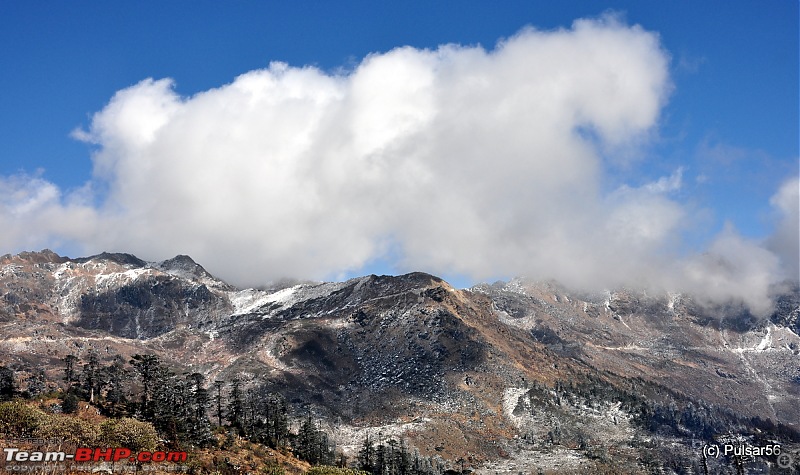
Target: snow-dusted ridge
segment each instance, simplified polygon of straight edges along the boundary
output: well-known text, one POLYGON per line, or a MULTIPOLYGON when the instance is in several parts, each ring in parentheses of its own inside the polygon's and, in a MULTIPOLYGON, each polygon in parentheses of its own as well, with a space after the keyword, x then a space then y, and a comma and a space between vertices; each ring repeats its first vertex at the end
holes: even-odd
POLYGON ((355 292, 366 278, 357 278, 342 282, 308 283, 303 283, 271 292, 255 289, 248 289, 231 292, 228 295, 233 308, 233 315, 256 314, 262 314, 266 317, 282 309, 290 308, 300 303, 319 298, 325 297, 355 283, 355 292))
POLYGON ((277 304, 282 307, 290 302, 293 294, 306 284, 299 284, 294 286, 279 290, 275 292, 270 292, 254 289, 249 289, 233 292, 229 295, 231 303, 234 306, 233 315, 242 315, 256 312, 260 309, 269 304, 277 304))

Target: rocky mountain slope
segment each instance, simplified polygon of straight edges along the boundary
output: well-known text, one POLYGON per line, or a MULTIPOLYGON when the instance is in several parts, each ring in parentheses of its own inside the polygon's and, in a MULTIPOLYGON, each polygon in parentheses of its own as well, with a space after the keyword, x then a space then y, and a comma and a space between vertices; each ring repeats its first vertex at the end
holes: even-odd
MULTIPOLYGON (((752 444, 774 439, 794 450, 800 439, 800 294, 797 287, 776 296, 776 312, 768 319, 756 319, 740 307, 703 308, 686 295, 649 295, 624 289, 599 295, 579 295, 555 284, 519 280, 459 290, 432 275, 368 276, 335 283, 288 283, 268 289, 236 289, 217 279, 185 255, 154 264, 126 254, 105 254, 72 260, 46 250, 0 257, 0 364, 15 368, 23 386, 26 373, 44 367, 53 381, 58 380, 64 356, 96 349, 101 355, 155 353, 177 367, 206 374, 209 379, 264 384, 287 398, 297 410, 320 417, 340 449, 352 456, 365 436, 402 438, 425 455, 452 461, 461 460, 478 473, 586 472, 612 466, 633 474, 657 468, 679 472, 687 467, 727 469, 728 460, 703 461, 699 447, 730 431, 752 444)), ((752 467, 777 467, 775 457, 749 460, 752 467)))

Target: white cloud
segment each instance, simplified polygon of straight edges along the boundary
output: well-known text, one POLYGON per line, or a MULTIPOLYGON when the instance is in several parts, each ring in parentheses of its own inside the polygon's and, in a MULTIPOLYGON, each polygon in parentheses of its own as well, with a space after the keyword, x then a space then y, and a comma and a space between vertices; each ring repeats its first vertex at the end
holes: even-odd
POLYGON ((786 278, 800 280, 800 179, 794 178, 785 182, 771 199, 770 202, 778 213, 778 222, 775 233, 767 240, 767 248, 773 252, 780 258, 783 271, 786 278))
POLYGON ((41 178, 40 173, 35 175, 17 175, 9 177, 0 177, 0 230, 0 248, 12 250, 37 249, 48 246, 57 247, 68 244, 76 240, 82 240, 93 234, 97 219, 95 210, 83 202, 82 195, 86 190, 77 190, 64 198, 57 186, 41 178))
MULTIPOLYGON (((220 276, 239 285, 256 285, 280 277, 322 278, 357 269, 391 251, 399 269, 464 274, 476 279, 517 275, 558 279, 569 285, 594 288, 641 283, 656 286, 679 280, 661 275, 670 266, 669 245, 678 236, 685 210, 668 195, 682 186, 682 170, 638 189, 624 187, 608 196, 602 195, 603 156, 610 150, 626 150, 653 132, 670 89, 667 54, 660 47, 658 35, 606 18, 576 21, 571 29, 545 32, 527 28, 490 50, 449 44, 430 51, 405 47, 368 56, 351 73, 329 74, 312 67, 299 68, 280 63, 241 75, 230 84, 189 97, 178 96, 171 80, 145 80, 116 94, 85 130, 76 131, 73 136, 95 145, 93 183, 109 191, 98 208, 63 200, 54 186, 36 177, 1 190, 10 203, 0 215, 0 223, 26 229, 37 244, 64 238, 82 243, 87 251, 122 250, 155 260, 186 252, 220 276), (47 213, 51 224, 38 222, 47 213)), ((27 243, 19 232, 4 236, 6 247, 27 243)), ((702 266, 687 266, 697 282, 702 281, 702 266)))
POLYGON ((684 169, 683 167, 679 167, 673 174, 668 177, 661 177, 655 182, 646 184, 644 188, 653 193, 666 193, 679 190, 682 186, 682 177, 684 169))
POLYGON ((755 241, 740 237, 729 224, 721 234, 715 239, 707 253, 689 260, 683 263, 683 272, 679 274, 680 282, 675 282, 675 288, 691 293, 697 297, 701 303, 717 303, 733 300, 745 303, 754 314, 764 316, 772 310, 771 290, 773 285, 779 283, 779 258, 755 241))

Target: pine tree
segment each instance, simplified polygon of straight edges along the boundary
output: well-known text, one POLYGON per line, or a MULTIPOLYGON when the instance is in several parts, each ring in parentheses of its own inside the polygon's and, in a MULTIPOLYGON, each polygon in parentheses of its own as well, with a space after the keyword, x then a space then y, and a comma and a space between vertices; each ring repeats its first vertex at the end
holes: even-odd
POLYGON ((64 380, 67 385, 67 391, 69 392, 72 387, 73 383, 77 382, 77 374, 75 369, 78 359, 75 355, 69 354, 62 360, 65 365, 64 374, 65 372, 64 380))
POLYGON ((217 425, 221 427, 222 425, 223 412, 222 407, 222 388, 226 382, 218 380, 214 382, 215 392, 214 402, 215 404, 216 410, 215 414, 217 418, 218 423, 217 425))
POLYGON ((151 401, 153 397, 154 389, 157 385, 156 382, 157 374, 161 368, 161 362, 157 355, 141 355, 137 354, 132 357, 130 363, 138 374, 141 380, 143 388, 141 399, 140 412, 146 420, 152 420, 154 413, 151 406, 151 401))
POLYGON ((17 394, 14 371, 6 366, 0 366, 0 401, 11 400, 17 394))
POLYGON ((248 391, 245 404, 247 424, 246 431, 249 438, 254 441, 262 443, 274 448, 284 445, 288 435, 288 410, 285 399, 279 394, 269 392, 267 388, 263 386, 248 391))
POLYGON ((89 351, 88 358, 88 362, 84 365, 81 377, 84 392, 87 396, 90 403, 95 403, 96 398, 99 398, 101 390, 102 381, 101 376, 99 357, 96 351, 93 349, 89 351))
POLYGON ((386 447, 383 443, 379 443, 376 448, 375 453, 375 460, 372 473, 378 475, 382 475, 386 473, 387 466, 386 459, 387 459, 386 452, 386 447))
POLYGON ((309 415, 303 423, 297 436, 294 449, 297 457, 307 461, 312 464, 328 465, 334 462, 334 453, 331 451, 328 437, 326 433, 318 429, 309 415))
POLYGON ((107 389, 105 396, 106 405, 104 407, 105 412, 109 415, 117 417, 125 415, 124 407, 127 402, 127 397, 125 393, 124 386, 130 376, 124 365, 124 359, 116 354, 110 365, 103 369, 103 379, 107 389))
POLYGON ((145 419, 151 421, 159 432, 168 442, 173 449, 180 446, 181 434, 186 433, 184 425, 187 421, 183 414, 187 411, 184 394, 186 391, 185 382, 160 364, 152 373, 152 391, 146 404, 145 419))
POLYGON ((401 475, 406 475, 411 473, 411 466, 410 455, 406 444, 404 439, 401 439, 396 457, 395 464, 397 468, 397 473, 401 475))
POLYGON ((189 422, 189 429, 188 438, 195 444, 202 447, 209 445, 213 441, 213 437, 211 433, 211 425, 207 415, 207 409, 209 401, 209 396, 208 391, 204 388, 205 378, 201 373, 192 373, 188 378, 190 383, 191 401, 191 414, 189 422))
POLYGON ((243 435, 244 425, 244 406, 242 390, 242 381, 237 377, 231 383, 230 399, 227 410, 227 417, 230 425, 238 434, 243 435))
POLYGON ((387 473, 391 475, 395 475, 399 473, 398 466, 398 443, 395 439, 391 439, 387 441, 388 449, 385 456, 387 473))
POLYGON ((271 447, 276 448, 285 445, 286 440, 289 433, 288 424, 288 408, 285 398, 279 394, 272 394, 268 399, 268 406, 270 409, 268 424, 270 424, 270 430, 268 443, 271 447))
MULTIPOLYGON (((143 387, 139 412, 142 419, 152 423, 162 438, 166 439, 168 447, 172 449, 179 449, 186 443, 205 444, 210 438, 210 426, 205 419, 205 413, 199 421, 197 415, 200 411, 197 407, 196 393, 192 390, 196 384, 192 378, 179 377, 162 364, 156 355, 135 355, 130 362, 140 377, 143 387)), ((201 393, 200 399, 208 398, 201 393)))
POLYGON ((64 398, 62 402, 62 411, 66 414, 70 414, 75 412, 78 408, 79 404, 79 400, 77 396, 72 392, 68 392, 64 398))
POLYGON ((316 431, 310 416, 308 416, 301 426, 298 433, 294 447, 296 456, 313 464, 313 450, 312 448, 315 443, 316 431))

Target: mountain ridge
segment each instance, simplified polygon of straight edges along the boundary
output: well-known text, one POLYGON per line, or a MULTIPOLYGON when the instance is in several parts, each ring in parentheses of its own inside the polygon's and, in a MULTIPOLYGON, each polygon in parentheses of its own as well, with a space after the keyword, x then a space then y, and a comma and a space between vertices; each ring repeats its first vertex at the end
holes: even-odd
MULTIPOLYGON (((560 456, 580 463, 597 463, 587 446, 615 447, 621 461, 635 468, 643 464, 631 448, 637 436, 681 440, 727 426, 756 434, 755 418, 800 431, 800 372, 796 366, 800 345, 796 329, 800 305, 796 293, 787 294, 770 318, 762 320, 701 310, 689 297, 675 294, 655 296, 621 290, 591 297, 577 295, 554 283, 530 283, 520 279, 459 290, 437 277, 420 272, 396 276, 362 276, 342 282, 298 283, 276 290, 236 289, 213 277, 186 255, 152 264, 128 254, 106 254, 71 260, 46 251, 0 257, 0 363, 20 368, 44 367, 56 379, 63 356, 93 349, 110 354, 154 353, 177 366, 204 373, 210 379, 263 384, 327 423, 339 445, 352 456, 364 434, 382 432, 403 435, 424 454, 455 460, 472 453, 473 465, 480 470, 514 473, 512 467, 550 467, 560 456), (679 414, 691 406, 702 408, 704 416, 689 429, 679 414), (656 417, 655 409, 672 404, 677 412, 656 417), (609 435, 602 441, 596 437, 605 430, 609 435)), ((690 447, 675 451, 696 458, 690 447)))

